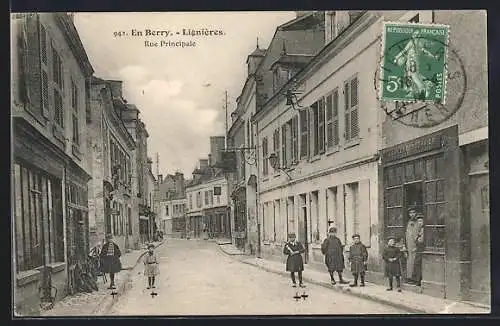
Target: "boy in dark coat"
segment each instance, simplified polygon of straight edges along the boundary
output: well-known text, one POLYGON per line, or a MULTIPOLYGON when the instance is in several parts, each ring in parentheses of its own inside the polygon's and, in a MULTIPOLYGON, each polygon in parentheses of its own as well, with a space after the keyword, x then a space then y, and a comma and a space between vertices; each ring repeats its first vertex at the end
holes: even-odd
POLYGON ((289 241, 285 243, 283 250, 284 255, 288 255, 286 263, 286 271, 291 273, 292 286, 296 288, 295 272, 298 272, 299 284, 300 287, 306 287, 303 283, 302 276, 302 272, 304 269, 303 259, 301 254, 305 252, 304 246, 300 242, 296 241, 296 237, 294 233, 290 233, 288 237, 289 237, 289 241))
POLYGON ((116 289, 114 279, 115 273, 120 272, 122 267, 120 260, 121 252, 117 244, 114 243, 112 234, 108 234, 106 237, 106 242, 103 246, 100 255, 102 261, 102 265, 103 273, 109 273, 110 277, 110 285, 107 289, 116 289))
POLYGON ((354 277, 354 283, 349 285, 352 287, 358 286, 358 277, 360 277, 361 281, 360 287, 365 287, 365 272, 367 268, 367 264, 368 254, 366 246, 362 243, 361 243, 359 234, 354 234, 352 237, 354 241, 354 244, 350 246, 349 255, 349 260, 351 267, 351 271, 354 277))
POLYGON ((345 267, 343 251, 343 246, 340 240, 336 235, 337 229, 333 227, 329 229, 328 237, 324 241, 321 247, 321 251, 325 256, 325 263, 328 269, 329 275, 330 273, 331 283, 335 286, 336 282, 334 278, 334 273, 337 272, 339 277, 339 284, 347 284, 349 283, 343 280, 342 273, 345 267))
POLYGON ((397 278, 396 279, 397 285, 397 291, 401 293, 401 283, 400 279, 401 275, 401 263, 400 261, 403 255, 403 254, 397 246, 395 246, 395 238, 391 236, 388 240, 388 246, 384 249, 383 254, 383 259, 385 262, 385 273, 389 280, 389 288, 387 288, 387 291, 393 291, 393 277, 397 278))

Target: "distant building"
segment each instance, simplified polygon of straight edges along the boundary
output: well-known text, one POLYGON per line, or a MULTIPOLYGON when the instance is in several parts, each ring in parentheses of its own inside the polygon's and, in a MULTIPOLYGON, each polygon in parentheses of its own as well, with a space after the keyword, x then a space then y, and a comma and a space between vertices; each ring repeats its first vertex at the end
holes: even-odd
POLYGON ((12 227, 14 238, 12 249, 14 293, 14 314, 19 315, 37 315, 41 298, 49 301, 53 287, 57 288, 57 300, 72 292, 74 285, 68 276, 77 260, 85 258, 89 247, 87 189, 87 182, 91 179, 87 158, 86 120, 89 116, 88 90, 93 69, 71 18, 66 13, 30 13, 26 14, 12 14, 11 19, 11 107, 13 134, 12 188, 12 227))
POLYGON ((232 228, 228 195, 228 182, 221 170, 215 166, 219 164, 221 149, 224 148, 225 137, 221 136, 217 137, 211 137, 211 152, 209 155, 210 159, 200 159, 199 167, 193 171, 193 179, 186 185, 187 207, 187 228, 189 237, 202 237, 202 232, 206 231, 210 237, 225 238, 230 239, 232 228))

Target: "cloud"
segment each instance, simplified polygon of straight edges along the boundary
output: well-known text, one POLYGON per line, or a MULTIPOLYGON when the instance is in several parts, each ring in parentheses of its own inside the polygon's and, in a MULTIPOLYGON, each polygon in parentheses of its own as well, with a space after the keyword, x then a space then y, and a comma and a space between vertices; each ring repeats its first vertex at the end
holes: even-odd
POLYGON ((122 80, 125 99, 138 107, 149 134, 148 153, 153 159, 158 151, 160 158, 160 173, 164 174, 181 170, 188 178, 200 158, 206 157, 209 151, 209 136, 225 134, 224 91, 228 91, 228 117, 235 107, 235 99, 240 93, 247 76, 245 57, 254 50, 258 36, 260 48, 265 48, 269 43, 277 26, 293 18, 294 12, 224 12, 160 13, 75 13, 75 24, 97 77, 122 80), (113 32, 120 31, 129 32, 133 29, 141 30, 145 28, 172 30, 197 27, 220 29, 225 32, 225 36, 214 38, 196 38, 197 46, 193 48, 144 48, 144 37, 116 37, 113 32), (210 83, 211 87, 202 87, 206 83, 210 83))

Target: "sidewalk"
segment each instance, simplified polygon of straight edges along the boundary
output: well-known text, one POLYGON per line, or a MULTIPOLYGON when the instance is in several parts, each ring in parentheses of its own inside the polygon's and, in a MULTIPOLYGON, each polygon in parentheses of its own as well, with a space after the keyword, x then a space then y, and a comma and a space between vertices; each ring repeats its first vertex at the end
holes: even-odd
MULTIPOLYGON (((102 277, 98 277, 97 283, 99 290, 91 293, 78 293, 71 296, 69 295, 54 304, 53 309, 41 311, 40 316, 44 317, 59 316, 80 316, 101 315, 106 313, 116 301, 127 289, 127 285, 131 275, 131 271, 139 262, 142 256, 147 252, 145 247, 139 250, 135 250, 123 254, 120 259, 122 264, 122 271, 115 275, 116 291, 118 294, 113 297, 110 295, 111 291, 106 288, 109 286, 109 274, 108 277, 108 283, 104 284, 102 277)), ((159 242, 152 242, 156 247, 160 246, 164 241, 159 242)))
MULTIPOLYGON (((366 287, 358 287, 352 288, 347 285, 331 285, 329 276, 326 271, 320 271, 309 268, 304 273, 303 278, 305 282, 322 286, 341 292, 377 302, 408 311, 409 313, 432 314, 490 314, 490 309, 484 308, 474 305, 462 302, 458 302, 434 297, 409 291, 405 291, 401 293, 394 291, 388 292, 385 286, 366 282, 366 287)), ((218 246, 222 251, 243 263, 258 267, 263 270, 289 277, 289 273, 285 271, 285 267, 281 262, 262 259, 246 255, 234 246, 225 244, 218 246)))

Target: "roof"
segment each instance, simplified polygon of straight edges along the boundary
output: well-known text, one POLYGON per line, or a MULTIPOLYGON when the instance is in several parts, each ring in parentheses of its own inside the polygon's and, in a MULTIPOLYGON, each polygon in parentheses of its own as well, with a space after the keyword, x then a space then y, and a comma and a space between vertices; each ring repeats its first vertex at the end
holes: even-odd
POLYGON ((283 24, 279 25, 277 29, 284 30, 299 30, 310 29, 317 25, 318 21, 318 19, 322 19, 324 17, 318 17, 318 12, 314 12, 312 11, 297 17, 294 19, 283 24))
POLYGON ((256 47, 256 49, 248 56, 264 56, 266 52, 266 49, 262 49, 258 47, 256 47))
POLYGON ((270 69, 271 70, 273 70, 276 65, 284 65, 293 66, 301 68, 306 66, 311 60, 314 56, 313 55, 291 54, 285 54, 280 56, 278 60, 271 64, 270 69))

